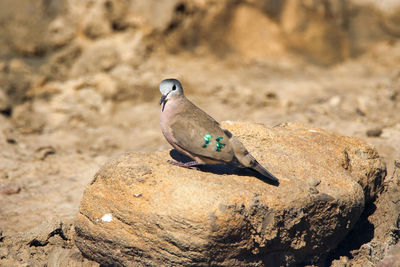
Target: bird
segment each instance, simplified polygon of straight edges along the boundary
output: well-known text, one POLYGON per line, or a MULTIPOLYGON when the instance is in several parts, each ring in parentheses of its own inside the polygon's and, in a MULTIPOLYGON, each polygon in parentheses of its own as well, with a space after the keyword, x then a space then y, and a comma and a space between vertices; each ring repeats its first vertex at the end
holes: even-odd
POLYGON ((176 79, 165 79, 160 83, 159 88, 161 93, 160 106, 160 124, 162 132, 165 138, 172 147, 182 154, 192 159, 192 161, 186 162, 173 161, 169 160, 168 162, 182 167, 191 168, 197 165, 212 164, 227 164, 241 168, 249 168, 261 174, 272 182, 278 182, 277 178, 265 168, 252 156, 241 142, 227 130, 222 128, 220 124, 208 114, 198 107, 185 97, 181 83, 176 79))

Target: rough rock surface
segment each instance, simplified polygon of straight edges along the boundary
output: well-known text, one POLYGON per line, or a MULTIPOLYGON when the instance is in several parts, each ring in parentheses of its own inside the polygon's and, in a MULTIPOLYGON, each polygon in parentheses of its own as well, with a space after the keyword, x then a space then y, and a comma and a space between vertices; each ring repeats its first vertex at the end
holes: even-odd
POLYGON ((146 153, 127 153, 102 167, 84 193, 79 212, 75 222, 75 243, 85 256, 102 264, 121 264, 126 266, 149 265, 195 265, 250 266, 269 265, 319 264, 324 261, 326 252, 336 247, 357 222, 366 204, 382 189, 386 168, 375 150, 358 139, 296 124, 285 124, 270 129, 260 124, 226 122, 222 125, 239 138, 256 158, 280 179, 280 186, 273 186, 263 181, 250 172, 224 166, 205 166, 198 170, 186 169, 170 165, 166 161, 169 157, 168 152, 146 153))
POLYGON ((375 266, 379 267, 399 267, 400 265, 400 247, 398 246, 396 246, 391 249, 386 257, 380 262, 375 266))
POLYGON ((16 237, 3 236, 0 231, 0 242, 1 240, 0 252, 1 266, 41 266, 38 262, 43 261, 47 262, 46 266, 96 267, 99 265, 92 261, 85 259, 79 251, 73 244, 73 228, 72 221, 67 221, 63 222, 58 219, 54 219, 49 221, 44 220, 42 224, 29 231, 19 233, 16 237), (38 254, 36 259, 31 259, 25 264, 21 264, 29 255, 26 254, 38 254), (45 253, 39 253, 45 249, 45 253))
POLYGON ((398 241, 400 238, 399 224, 400 220, 400 208, 398 204, 400 201, 399 187, 400 183, 400 161, 395 161, 394 170, 391 176, 385 179, 383 190, 375 202, 367 204, 361 217, 354 228, 341 243, 333 254, 334 259, 331 266, 335 267, 350 264, 350 258, 352 266, 400 266, 400 258, 398 241), (345 256, 337 257, 337 255, 347 255, 345 256), (345 250, 350 253, 344 253, 345 250))

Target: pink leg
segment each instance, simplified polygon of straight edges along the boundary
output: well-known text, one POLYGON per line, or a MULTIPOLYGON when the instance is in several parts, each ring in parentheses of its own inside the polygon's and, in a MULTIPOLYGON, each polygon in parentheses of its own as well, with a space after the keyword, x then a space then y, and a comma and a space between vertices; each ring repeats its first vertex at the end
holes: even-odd
POLYGON ((191 168, 198 169, 195 167, 192 166, 198 165, 200 164, 196 161, 182 162, 175 161, 171 160, 167 160, 167 162, 173 165, 174 165, 187 168, 191 168))

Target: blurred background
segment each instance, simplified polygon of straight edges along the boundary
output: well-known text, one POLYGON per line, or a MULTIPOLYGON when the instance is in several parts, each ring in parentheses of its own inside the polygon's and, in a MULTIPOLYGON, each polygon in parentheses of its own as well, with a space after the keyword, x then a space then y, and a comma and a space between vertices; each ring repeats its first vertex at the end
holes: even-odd
POLYGON ((162 79, 175 77, 181 80, 188 98, 218 120, 235 120, 259 122, 271 126, 286 122, 295 122, 323 128, 360 138, 375 145, 388 166, 389 174, 393 169, 393 161, 400 157, 400 1, 388 0, 142 0, 0 0, 0 168, 1 201, 0 210, 0 233, 11 235, 29 230, 42 221, 53 217, 71 219, 76 214, 83 190, 100 166, 111 157, 127 151, 155 151, 170 148, 159 130, 159 84, 162 79))

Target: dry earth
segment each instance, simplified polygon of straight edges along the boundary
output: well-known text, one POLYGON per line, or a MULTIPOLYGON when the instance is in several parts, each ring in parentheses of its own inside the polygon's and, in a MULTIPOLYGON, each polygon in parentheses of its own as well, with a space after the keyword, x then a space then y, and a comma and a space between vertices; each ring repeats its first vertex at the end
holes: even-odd
MULTIPOLYGON (((374 145, 387 165, 389 179, 395 170, 394 160, 400 159, 400 24, 400 7, 396 1, 268 1, 174 1, 105 0, 97 1, 59 0, 45 1, 23 0, 2 0, 0 7, 0 266, 61 266, 67 262, 73 266, 97 266, 95 262, 84 260, 72 241, 71 223, 78 210, 83 191, 101 165, 114 156, 129 151, 146 152, 170 149, 159 129, 158 83, 164 78, 175 77, 181 79, 188 97, 218 120, 253 121, 271 126, 286 122, 296 122, 356 137, 374 145)), ((373 231, 385 223, 377 217, 380 197, 366 209, 353 235, 361 237, 354 243, 352 236, 333 253, 326 265, 349 266, 356 264, 374 267, 397 241, 396 228, 390 242, 383 241, 389 230, 373 231)), ((398 190, 391 188, 384 190, 394 196, 381 198, 393 202, 399 194, 398 190)))

